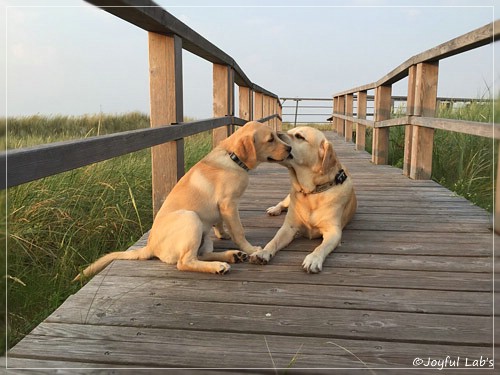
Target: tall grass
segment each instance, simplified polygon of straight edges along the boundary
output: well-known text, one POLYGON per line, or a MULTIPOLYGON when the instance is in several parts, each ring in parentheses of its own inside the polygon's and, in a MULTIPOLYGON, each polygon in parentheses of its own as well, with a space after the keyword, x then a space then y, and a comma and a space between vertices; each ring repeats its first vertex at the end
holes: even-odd
MULTIPOLYGON (((82 286, 70 282, 82 267, 106 252, 125 249, 135 242, 152 225, 151 182, 151 159, 149 149, 137 152, 8 189, 7 219, 8 223, 7 248, 7 276, 1 282, 7 283, 8 297, 8 317, 3 316, 6 309, 1 310, 2 318, 8 321, 8 347, 12 346, 55 309, 70 295, 82 286)), ((8 127, 1 129, 7 137, 7 148, 25 147, 38 144, 135 129, 149 126, 149 117, 139 113, 121 115, 104 115, 73 117, 62 116, 17 118, 8 118, 8 127)), ((211 136, 206 132, 185 139, 185 165, 187 170, 211 149, 211 136)), ((3 339, 1 349, 5 350, 3 339)))
MULTIPOLYGON (((494 186, 494 175, 498 158, 498 141, 482 137, 448 131, 436 130, 434 137, 432 174, 431 178, 459 195, 464 197, 473 203, 491 212, 493 208, 494 186)), ((466 105, 450 107, 443 106, 437 109, 436 117, 491 123, 500 118, 500 102, 497 98, 495 107, 492 102, 476 101, 466 105)), ((403 167, 405 127, 391 127, 389 135, 390 140, 389 153, 389 164, 401 168, 403 167)), ((368 150, 371 154, 372 142, 372 129, 367 129, 366 144, 368 150)), ((392 117, 399 117, 405 115, 400 107, 393 112, 392 117)))

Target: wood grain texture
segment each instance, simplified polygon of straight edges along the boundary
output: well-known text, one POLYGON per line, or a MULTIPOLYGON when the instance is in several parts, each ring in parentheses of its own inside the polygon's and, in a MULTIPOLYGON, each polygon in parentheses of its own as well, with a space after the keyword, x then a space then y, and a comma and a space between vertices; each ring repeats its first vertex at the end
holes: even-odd
MULTIPOLYGON (((213 64, 213 116, 217 117, 230 115, 231 107, 230 109, 231 101, 231 93, 229 87, 233 84, 229 81, 231 76, 229 72, 230 68, 224 65, 213 64)), ((222 127, 213 130, 212 137, 212 143, 213 147, 217 146, 219 142, 228 137, 229 133, 229 127, 222 127)))
MULTIPOLYGON (((373 128, 373 135, 372 160, 373 164, 388 164, 389 146, 389 128, 373 128)), ((375 122, 390 119, 391 107, 391 86, 378 86, 375 91, 375 98, 374 109, 375 113, 374 118, 375 122)))
MULTIPOLYGON (((182 47, 180 39, 149 32, 148 37, 150 92, 150 123, 152 128, 175 123, 182 120, 182 87, 181 74, 177 74, 178 69, 182 73, 182 61, 178 61, 182 47)), ((183 173, 183 143, 178 143, 174 141, 159 145, 152 148, 152 184, 153 216, 158 212, 166 197, 183 173), (182 159, 182 163, 178 163, 178 158, 182 159)))
MULTIPOLYGON (((358 210, 353 220, 343 231, 341 246, 327 257, 322 273, 315 275, 306 274, 301 268, 302 259, 321 242, 299 237, 276 255, 267 266, 245 263, 232 265, 231 272, 224 276, 184 272, 158 261, 115 261, 90 281, 9 352, 12 367, 93 367, 187 368, 201 367, 267 369, 274 375, 274 367, 286 369, 292 361, 295 369, 341 368, 338 373, 359 367, 360 361, 338 346, 348 349, 377 373, 386 369, 403 368, 405 373, 411 373, 413 358, 451 355, 472 358, 492 356, 493 248, 490 215, 432 181, 414 181, 402 175, 401 170, 387 165, 372 165, 368 154, 345 143, 341 137, 328 132, 327 137, 331 140, 340 159, 350 170, 358 196, 358 210)), ((285 216, 268 217, 264 210, 287 195, 290 184, 287 170, 279 165, 263 164, 250 174, 250 184, 240 203, 240 213, 248 240, 255 245, 264 245, 275 235, 285 216)), ((233 241, 213 239, 216 252, 234 248, 233 241)), ((141 247, 147 239, 147 232, 134 246, 141 247)))
MULTIPOLYGON (((358 120, 366 119, 367 103, 367 91, 358 91, 357 94, 357 116, 358 120)), ((361 151, 365 151, 366 137, 366 125, 356 121, 356 150, 361 151)))

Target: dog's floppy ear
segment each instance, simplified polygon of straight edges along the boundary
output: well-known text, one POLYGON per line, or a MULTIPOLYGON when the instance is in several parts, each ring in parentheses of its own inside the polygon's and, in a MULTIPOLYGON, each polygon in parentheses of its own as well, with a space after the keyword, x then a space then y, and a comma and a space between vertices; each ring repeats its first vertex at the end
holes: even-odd
POLYGON ((240 138, 240 139, 236 144, 236 149, 234 150, 235 154, 239 157, 241 161, 243 161, 249 169, 254 169, 257 164, 257 157, 254 136, 249 134, 240 138))
POLYGON ((327 174, 330 170, 334 168, 338 162, 336 154, 331 143, 326 140, 323 140, 320 145, 320 149, 319 154, 322 161, 321 166, 321 174, 327 174))

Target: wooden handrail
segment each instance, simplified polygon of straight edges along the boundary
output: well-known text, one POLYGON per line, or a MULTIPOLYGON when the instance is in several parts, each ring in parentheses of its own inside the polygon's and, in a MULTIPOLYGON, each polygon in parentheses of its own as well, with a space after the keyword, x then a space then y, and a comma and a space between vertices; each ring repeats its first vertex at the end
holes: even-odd
POLYGON ((377 81, 333 94, 334 97, 350 94, 354 94, 361 91, 366 91, 374 89, 379 86, 390 85, 408 76, 408 69, 412 66, 420 63, 437 61, 449 57, 489 44, 500 38, 500 19, 486 25, 421 53, 414 56, 399 65, 386 75, 377 81))
POLYGON ((182 39, 182 44, 184 49, 202 58, 215 64, 226 65, 232 68, 235 72, 235 83, 241 86, 248 87, 255 91, 278 99, 277 95, 252 82, 246 75, 233 58, 213 44, 205 38, 151 0, 141 0, 140 3, 136 0, 84 0, 118 17, 135 25, 144 30, 169 36, 176 35, 182 39))

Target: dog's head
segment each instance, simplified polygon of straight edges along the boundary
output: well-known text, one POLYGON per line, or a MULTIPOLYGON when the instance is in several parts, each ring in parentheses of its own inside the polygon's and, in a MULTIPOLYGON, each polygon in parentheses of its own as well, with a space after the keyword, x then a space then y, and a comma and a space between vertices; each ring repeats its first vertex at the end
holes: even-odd
POLYGON ((296 170, 300 168, 309 170, 315 174, 324 175, 328 175, 338 165, 338 159, 331 143, 326 138, 323 132, 311 127, 298 127, 290 130, 286 133, 279 133, 278 135, 283 141, 292 146, 292 150, 289 158, 280 163, 296 170))
POLYGON ((248 168, 253 169, 261 162, 282 162, 289 156, 291 148, 288 144, 282 141, 274 131, 264 124, 254 121, 247 123, 239 129, 228 139, 229 143, 229 148, 246 164, 248 168))

